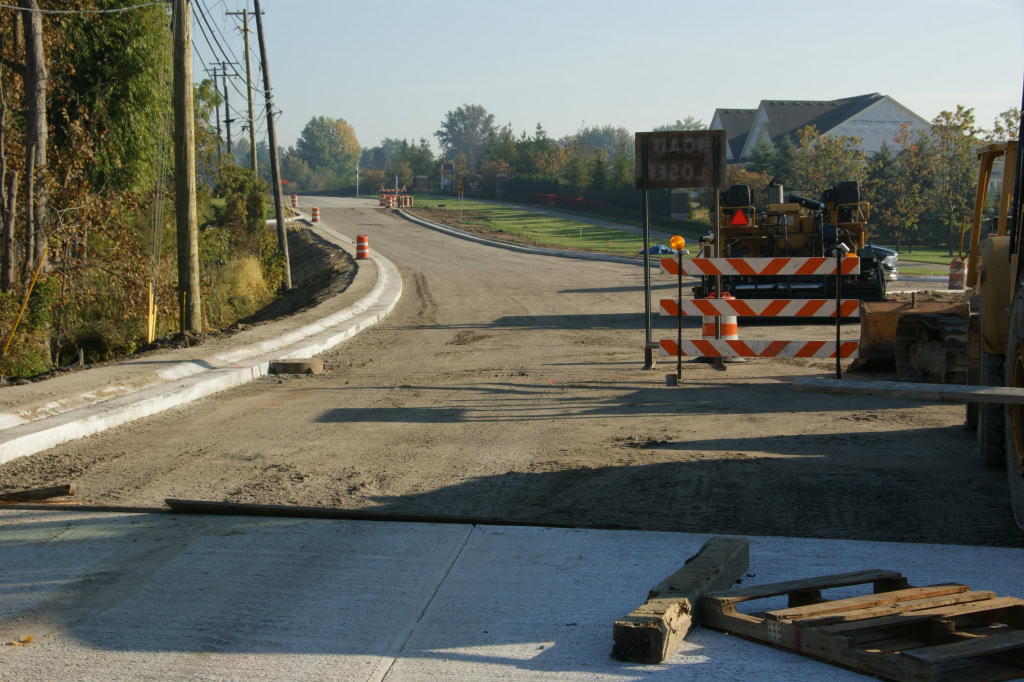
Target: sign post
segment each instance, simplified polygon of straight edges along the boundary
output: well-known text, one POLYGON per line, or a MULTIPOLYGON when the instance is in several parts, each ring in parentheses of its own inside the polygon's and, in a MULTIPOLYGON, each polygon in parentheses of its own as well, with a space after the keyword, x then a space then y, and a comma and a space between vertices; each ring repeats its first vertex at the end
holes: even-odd
MULTIPOLYGON (((715 209, 713 219, 716 257, 720 255, 718 190, 726 184, 725 130, 639 132, 635 136, 635 187, 642 190, 644 288, 645 304, 645 369, 654 369, 651 315, 651 290, 649 255, 650 246, 649 223, 649 190, 653 188, 714 188, 715 209)), ((720 322, 716 317, 716 338, 721 338, 720 322)), ((721 281, 720 276, 716 280, 716 294, 720 295, 721 281)), ((718 359, 715 367, 723 367, 718 359)))

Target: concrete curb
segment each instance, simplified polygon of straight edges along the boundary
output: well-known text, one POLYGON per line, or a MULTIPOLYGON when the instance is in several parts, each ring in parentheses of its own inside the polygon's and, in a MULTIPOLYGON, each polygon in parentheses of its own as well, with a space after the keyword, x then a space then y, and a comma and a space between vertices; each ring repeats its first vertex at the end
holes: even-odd
POLYGON ((395 213, 412 222, 462 239, 509 250, 525 253, 583 260, 588 260, 636 265, 643 265, 643 259, 626 257, 560 250, 537 247, 521 246, 483 237, 409 214, 400 209, 396 209, 395 213))
MULTIPOLYGON (((172 383, 153 386, 106 401, 73 410, 51 417, 10 427, 0 432, 0 464, 45 450, 68 441, 90 435, 253 381, 268 374, 271 360, 264 355, 270 351, 282 358, 308 357, 324 352, 381 320, 395 308, 402 294, 402 280, 398 269, 386 258, 376 254, 371 257, 378 269, 377 280, 372 290, 352 306, 274 340, 246 347, 246 352, 255 348, 247 357, 263 352, 264 356, 253 362, 240 366, 211 369, 202 368, 172 383)), ((321 224, 317 226, 341 241, 352 242, 321 224)), ((240 350, 221 355, 227 359, 242 354, 240 350)), ((195 363, 181 363, 197 367, 195 363)))
MULTIPOLYGON (((317 320, 276 338, 249 344, 199 360, 182 361, 140 376, 140 385, 132 389, 119 392, 114 396, 103 396, 101 391, 91 391, 78 397, 90 396, 85 405, 62 410, 52 409, 49 416, 39 409, 34 416, 26 418, 23 412, 0 413, 0 435, 7 429, 35 422, 97 403, 132 394, 167 382, 181 379, 208 371, 214 366, 233 365, 254 357, 277 350, 342 323, 376 304, 377 299, 372 297, 382 292, 376 287, 369 294, 350 308, 317 320), (90 394, 100 394, 95 398, 90 394)), ((351 256, 355 256, 354 242, 332 232, 332 236, 354 248, 338 245, 351 256)), ((301 213, 285 222, 304 222, 312 228, 317 228, 301 213)), ((55 404, 51 404, 50 408, 60 408, 55 404)))

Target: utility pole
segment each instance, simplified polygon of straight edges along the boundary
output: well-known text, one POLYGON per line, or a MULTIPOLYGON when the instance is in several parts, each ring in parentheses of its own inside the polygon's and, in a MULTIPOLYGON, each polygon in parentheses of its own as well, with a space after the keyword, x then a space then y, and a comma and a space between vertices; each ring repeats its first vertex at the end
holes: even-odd
MULTIPOLYGON (((222 138, 221 127, 221 121, 219 111, 215 110, 218 142, 217 148, 218 166, 218 173, 222 163, 222 146, 220 142, 222 138)), ((211 76, 215 91, 218 86, 217 82, 218 70, 216 66, 212 70, 208 69, 205 71, 211 76)))
POLYGON ((224 94, 224 106, 225 110, 224 117, 226 132, 226 141, 228 158, 229 162, 233 162, 232 151, 231 144, 232 146, 231 123, 233 119, 230 117, 229 98, 228 83, 227 78, 228 76, 226 67, 222 69, 222 74, 224 94))
POLYGON ((278 155, 278 150, 267 54, 263 29, 262 16, 259 0, 254 0, 254 12, 256 16, 257 32, 263 74, 266 103, 266 121, 267 125, 272 179, 279 246, 285 259, 284 276, 284 289, 289 291, 292 287, 286 228, 283 213, 283 199, 280 178, 278 155))
POLYGON ((202 331, 202 325, 199 271, 196 196, 191 31, 191 0, 173 0, 173 57, 174 75, 173 86, 176 211, 178 271, 178 288, 181 330, 202 331))
POLYGON ((249 36, 251 31, 248 27, 248 9, 246 8, 241 12, 226 12, 226 15, 241 15, 243 18, 243 25, 241 29, 244 39, 244 46, 246 58, 246 73, 249 127, 250 149, 250 168, 254 173, 258 173, 258 167, 256 147, 256 139, 254 109, 252 90, 251 61, 250 57, 249 36))
MULTIPOLYGON (((233 164, 232 145, 231 124, 234 120, 230 116, 228 82, 228 66, 236 65, 236 63, 223 61, 218 63, 220 66, 223 87, 224 109, 224 119, 226 131, 226 146, 228 154, 228 161, 233 164)), ((214 84, 216 89, 216 77, 214 77, 214 84)))

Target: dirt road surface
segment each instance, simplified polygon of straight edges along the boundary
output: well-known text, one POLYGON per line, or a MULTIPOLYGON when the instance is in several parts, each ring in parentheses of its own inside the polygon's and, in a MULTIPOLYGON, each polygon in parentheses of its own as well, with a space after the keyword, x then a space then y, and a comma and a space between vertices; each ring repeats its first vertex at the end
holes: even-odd
MULTIPOLYGON (((835 361, 758 359, 717 372, 705 364, 685 364, 681 388, 666 388, 664 376, 675 364, 664 358, 655 371, 643 371, 642 270, 635 266, 524 255, 455 239, 385 214, 362 201, 318 199, 325 225, 350 237, 363 234, 403 272, 405 294, 392 316, 327 355, 325 375, 270 379, 0 467, 0 480, 31 486, 74 481, 87 504, 159 505, 168 497, 497 517, 526 521, 626 527, 652 530, 1023 546, 1008 511, 1004 473, 984 468, 959 406, 793 393, 787 384, 797 376, 827 376, 835 361)), ((741 337, 832 339, 831 325, 746 324, 741 337)), ((671 296, 675 282, 655 276, 657 295, 671 296)), ((656 337, 674 334, 672 321, 656 320, 656 337)), ((857 328, 849 325, 843 336, 857 338, 857 328)))

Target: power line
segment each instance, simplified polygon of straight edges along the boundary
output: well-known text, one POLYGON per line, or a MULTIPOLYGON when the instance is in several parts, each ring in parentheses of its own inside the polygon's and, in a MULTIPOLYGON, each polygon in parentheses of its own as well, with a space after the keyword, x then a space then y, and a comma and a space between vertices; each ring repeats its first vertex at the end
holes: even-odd
POLYGON ((28 8, 4 4, 0 4, 0 8, 11 9, 26 12, 45 14, 59 14, 63 15, 78 14, 106 14, 124 12, 160 4, 170 4, 170 0, 152 0, 152 1, 136 5, 127 6, 118 8, 100 9, 67 10, 28 8))
MULTIPOLYGON (((209 34, 207 34, 207 28, 203 28, 204 21, 208 27, 210 26, 202 7, 201 3, 197 1, 195 5, 199 11, 203 22, 196 22, 208 46, 216 58, 216 51, 214 47, 215 42, 221 54, 229 64, 237 64, 237 57, 235 61, 229 58, 228 53, 225 49, 213 34, 213 29, 209 28, 209 34)), ((247 95, 241 90, 233 80, 229 80, 229 82, 238 95, 246 99, 247 95)), ((241 77, 234 68, 233 70, 235 77, 241 77)), ((234 57, 233 52, 230 56, 234 57)))

